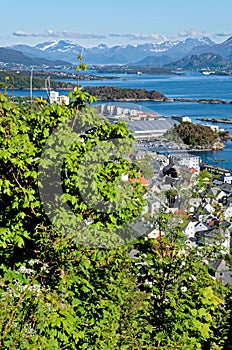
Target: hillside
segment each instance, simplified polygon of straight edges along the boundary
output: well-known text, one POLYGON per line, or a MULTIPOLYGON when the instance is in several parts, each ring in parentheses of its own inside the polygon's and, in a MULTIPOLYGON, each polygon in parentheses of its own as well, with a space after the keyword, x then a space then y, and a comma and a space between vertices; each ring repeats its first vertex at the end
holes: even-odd
POLYGON ((34 66, 44 66, 53 67, 60 66, 69 65, 71 64, 65 61, 57 60, 51 61, 44 58, 34 58, 30 57, 19 51, 11 49, 0 47, 0 62, 7 64, 13 65, 34 66))
POLYGON ((169 63, 173 61, 173 59, 171 57, 163 55, 159 56, 155 55, 150 55, 140 61, 135 64, 137 65, 146 66, 157 66, 159 67, 169 63))
POLYGON ((178 69, 176 68, 187 69, 204 69, 208 68, 227 69, 232 69, 232 61, 226 59, 219 55, 211 53, 203 53, 205 54, 198 55, 194 55, 188 56, 174 62, 165 65, 164 67, 178 69))
MULTIPOLYGON (((7 89, 12 89, 13 85, 15 89, 29 89, 30 87, 30 72, 17 72, 19 73, 14 72, 0 71, 0 86, 7 89)), ((38 75, 35 73, 33 77, 33 89, 44 89, 45 87, 45 80, 47 76, 42 76, 38 75)), ((51 84, 50 84, 52 89, 71 89, 75 86, 73 84, 51 79, 51 84)))

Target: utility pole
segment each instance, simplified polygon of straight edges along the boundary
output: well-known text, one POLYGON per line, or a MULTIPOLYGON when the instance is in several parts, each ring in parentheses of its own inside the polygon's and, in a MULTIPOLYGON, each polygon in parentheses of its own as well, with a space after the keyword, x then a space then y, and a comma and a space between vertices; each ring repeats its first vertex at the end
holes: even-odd
POLYGON ((31 68, 30 83, 30 97, 31 111, 32 114, 32 101, 33 97, 32 93, 33 85, 32 87, 33 77, 33 67, 31 68))

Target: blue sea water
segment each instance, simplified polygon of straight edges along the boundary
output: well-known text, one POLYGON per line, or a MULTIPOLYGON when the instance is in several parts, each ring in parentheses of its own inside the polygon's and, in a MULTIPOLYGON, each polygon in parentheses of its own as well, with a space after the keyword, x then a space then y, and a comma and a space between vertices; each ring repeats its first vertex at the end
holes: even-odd
MULTIPOLYGON (((88 85, 97 86, 113 86, 123 88, 137 88, 149 90, 156 90, 171 98, 179 97, 193 99, 215 99, 232 100, 232 76, 228 76, 210 75, 206 76, 199 73, 187 73, 184 75, 151 75, 123 74, 113 75, 119 78, 116 80, 108 80, 88 81, 84 80, 79 82, 83 87, 88 85)), ((167 116, 178 115, 185 115, 191 117, 192 121, 196 123, 203 123, 196 119, 203 117, 214 118, 227 118, 232 120, 232 104, 205 104, 186 102, 175 102, 171 103, 161 102, 143 101, 136 104, 136 108, 146 111, 154 111, 161 115, 167 116)), ((228 169, 232 169, 232 142, 228 140, 225 144, 225 149, 221 151, 207 152, 201 152, 200 154, 204 161, 212 163, 216 162, 219 166, 223 166, 228 169), (225 162, 220 162, 220 159, 225 159, 225 162)), ((29 90, 15 90, 15 96, 29 96, 29 90)), ((46 97, 46 91, 40 90, 33 91, 33 96, 46 97)), ((224 128, 229 130, 232 135, 232 125, 223 124, 219 124, 219 128, 224 128)), ((135 102, 130 102, 122 104, 131 108, 135 107, 135 102)), ((67 94, 68 91, 61 90, 60 94, 67 94)), ((9 90, 9 95, 12 93, 9 90)))
POLYGON ((126 74, 118 74, 117 76, 121 80, 108 80, 88 81, 84 80, 79 82, 82 86, 86 86, 90 85, 95 86, 113 86, 123 88, 139 88, 149 90, 157 90, 168 97, 199 98, 214 98, 232 100, 232 76, 228 76, 210 75, 206 76, 200 73, 187 73, 184 75, 148 75, 126 74))
MULTIPOLYGON (((120 75, 121 80, 101 81, 97 81, 91 82, 91 85, 98 86, 106 85, 124 88, 142 88, 148 90, 156 90, 171 98, 179 97, 193 99, 211 99, 232 100, 232 76, 228 76, 210 75, 206 76, 199 73, 186 73, 186 75, 120 75)), ((189 102, 175 102, 171 103, 161 102, 144 101, 136 104, 136 108, 145 111, 154 111, 161 115, 165 116, 182 115, 189 116, 194 123, 205 124, 197 119, 205 117, 210 118, 223 118, 232 119, 232 104, 205 104, 189 102)), ((203 152, 196 153, 201 156, 204 162, 224 167, 232 170, 232 141, 225 142, 225 149, 220 151, 203 152)), ((220 123, 218 127, 227 129, 232 136, 232 125, 220 123)), ((132 108, 135 106, 135 102, 128 102, 123 105, 132 108)), ((88 86, 90 83, 86 81, 80 81, 81 85, 88 86)))

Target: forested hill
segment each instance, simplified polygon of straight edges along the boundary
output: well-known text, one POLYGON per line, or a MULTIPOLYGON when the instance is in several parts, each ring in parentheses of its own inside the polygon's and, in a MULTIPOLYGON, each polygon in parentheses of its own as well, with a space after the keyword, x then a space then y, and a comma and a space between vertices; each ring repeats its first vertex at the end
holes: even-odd
POLYGON ((144 89, 131 89, 119 88, 108 86, 101 86, 95 87, 89 86, 84 88, 84 90, 94 96, 99 100, 119 101, 126 100, 146 100, 161 101, 165 101, 167 100, 166 96, 156 90, 148 91, 144 89))
MULTIPOLYGON (((10 71, 9 72, 5 71, 0 71, 0 87, 7 89, 12 89, 13 86, 16 89, 29 89, 30 87, 30 71, 20 72, 19 73, 10 71)), ((35 73, 34 72, 33 79, 33 89, 44 89, 45 87, 45 78, 48 76, 42 76, 35 73)), ((51 88, 54 89, 72 89, 75 85, 73 84, 53 79, 53 81, 51 78, 51 88)))
POLYGON ((19 51, 6 48, 0 47, 0 62, 11 65, 36 66, 41 66, 45 65, 49 67, 53 67, 60 66, 69 65, 70 67, 70 63, 66 61, 58 60, 49 60, 45 58, 38 58, 30 57, 26 55, 19 51))

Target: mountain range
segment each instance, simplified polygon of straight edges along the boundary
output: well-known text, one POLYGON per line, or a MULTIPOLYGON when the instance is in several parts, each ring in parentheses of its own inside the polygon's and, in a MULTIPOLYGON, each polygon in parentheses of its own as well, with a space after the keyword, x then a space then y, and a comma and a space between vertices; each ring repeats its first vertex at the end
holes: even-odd
MULTIPOLYGON (((217 44, 207 37, 202 38, 188 38, 183 41, 166 41, 162 43, 148 43, 137 45, 118 45, 111 47, 104 44, 89 48, 86 48, 76 43, 64 40, 44 42, 34 46, 24 45, 13 45, 9 47, 0 48, 0 62, 4 62, 8 61, 18 63, 25 62, 26 65, 44 64, 45 65, 52 61, 52 65, 63 64, 77 64, 77 55, 81 54, 87 64, 97 65, 98 64, 116 64, 139 65, 170 66, 175 66, 179 64, 179 61, 185 58, 197 60, 195 56, 199 56, 201 61, 207 56, 201 56, 203 54, 209 54, 220 55, 222 59, 232 60, 232 37, 220 44, 217 44)), ((214 57, 214 63, 218 60, 214 57)), ((218 58, 221 64, 222 60, 218 58)))

